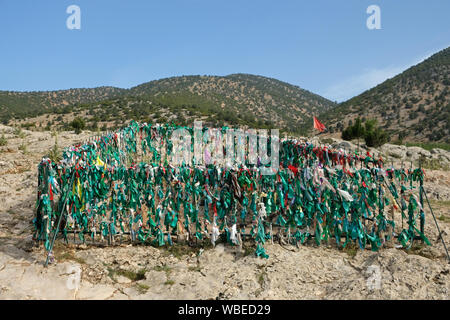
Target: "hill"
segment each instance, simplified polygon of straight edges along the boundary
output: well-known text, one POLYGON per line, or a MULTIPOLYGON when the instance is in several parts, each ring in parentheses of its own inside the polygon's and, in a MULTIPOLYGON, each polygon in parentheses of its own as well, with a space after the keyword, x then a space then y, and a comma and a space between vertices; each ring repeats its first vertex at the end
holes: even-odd
POLYGON ((125 90, 113 87, 99 87, 90 89, 73 89, 53 91, 20 92, 12 91, 0 91, 0 118, 3 122, 13 118, 21 119, 38 115, 55 112, 75 104, 92 102, 120 96, 125 90))
POLYGON ((363 93, 340 104, 335 108, 324 113, 321 116, 333 133, 341 130, 357 117, 366 118, 376 118, 381 126, 391 134, 391 140, 418 141, 432 141, 450 143, 450 48, 446 48, 400 74, 363 93))
POLYGON ((234 74, 227 76, 181 76, 151 81, 129 89, 125 89, 106 87, 90 89, 77 89, 47 92, 31 92, 27 93, 9 92, 0 92, 0 117, 4 121, 14 118, 23 124, 66 128, 75 115, 85 116, 90 127, 106 126, 110 128, 123 125, 130 119, 152 122, 160 122, 173 121, 180 124, 191 123, 195 119, 203 120, 208 125, 245 125, 257 128, 267 128, 276 127, 292 133, 306 133, 305 124, 311 122, 312 115, 333 108, 335 103, 301 88, 272 78, 246 74, 234 74))

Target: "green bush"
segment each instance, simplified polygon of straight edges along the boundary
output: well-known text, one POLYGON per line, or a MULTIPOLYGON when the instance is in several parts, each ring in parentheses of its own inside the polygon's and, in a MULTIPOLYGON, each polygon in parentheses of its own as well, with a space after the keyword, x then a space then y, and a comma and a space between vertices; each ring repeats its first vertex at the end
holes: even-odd
POLYGON ((365 133, 365 129, 360 118, 356 118, 354 125, 351 120, 349 123, 349 126, 345 129, 342 132, 342 139, 347 140, 351 140, 356 138, 360 138, 364 137, 365 133))
POLYGON ((380 146, 389 141, 389 137, 387 133, 377 126, 377 121, 374 119, 370 120, 365 121, 365 132, 364 136, 365 142, 368 147, 376 147, 380 146))
MULTIPOLYGON (((55 131, 54 137, 55 135, 55 142, 53 148, 50 149, 48 155, 49 158, 54 162, 59 162, 62 158, 58 143, 57 133, 55 131)), ((52 134, 53 136, 53 133, 52 134)))
POLYGON ((374 119, 367 120, 363 123, 361 119, 357 118, 354 124, 349 126, 342 131, 342 139, 346 140, 350 140, 358 138, 364 138, 365 142, 368 147, 377 147, 389 141, 389 137, 387 133, 377 126, 377 121, 374 119))
POLYGON ((71 126, 75 129, 75 133, 78 134, 80 134, 85 127, 86 125, 84 119, 80 118, 81 117, 77 117, 71 122, 71 126))

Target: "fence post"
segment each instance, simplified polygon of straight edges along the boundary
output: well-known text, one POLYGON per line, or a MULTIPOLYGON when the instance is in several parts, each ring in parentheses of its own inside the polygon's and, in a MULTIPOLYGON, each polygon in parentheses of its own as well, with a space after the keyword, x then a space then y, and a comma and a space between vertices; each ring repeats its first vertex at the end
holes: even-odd
POLYGON ((71 182, 69 183, 69 187, 66 194, 65 193, 65 197, 60 215, 58 219, 57 227, 54 233, 50 248, 50 249, 48 252, 47 258, 45 263, 44 266, 45 267, 47 266, 49 261, 50 255, 52 251, 57 234, 59 230, 60 225, 62 218, 62 216, 66 207, 66 203, 67 201, 70 188, 71 185, 73 185, 73 183, 75 175, 75 170, 72 174, 71 182))
MULTIPOLYGON (((423 193, 423 173, 421 165, 422 160, 420 158, 419 162, 419 166, 420 172, 421 172, 419 177, 420 181, 420 192, 419 190, 420 202, 421 206, 420 213, 420 231, 423 235, 424 234, 424 230, 425 216, 424 212, 423 193)), ((424 242, 422 238, 422 243, 424 242)))

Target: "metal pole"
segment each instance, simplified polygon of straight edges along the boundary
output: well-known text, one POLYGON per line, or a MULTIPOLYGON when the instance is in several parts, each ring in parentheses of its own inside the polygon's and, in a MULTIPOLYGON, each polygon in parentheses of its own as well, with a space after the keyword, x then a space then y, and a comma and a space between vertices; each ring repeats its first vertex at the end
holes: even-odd
MULTIPOLYGON (((420 181, 420 191, 419 193, 421 206, 420 215, 420 230, 423 235, 424 233, 425 216, 424 212, 423 205, 423 190, 424 192, 423 185, 423 178, 421 164, 421 160, 419 160, 419 169, 421 170, 420 181)), ((423 240, 422 241, 423 243, 423 240)))
POLYGON ((270 223, 270 231, 271 243, 273 246, 273 234, 272 223, 270 223))
POLYGON ((111 244, 111 227, 109 223, 108 226, 108 237, 107 242, 108 240, 108 246, 112 245, 111 244))
POLYGON ((427 195, 427 194, 424 189, 423 192, 425 195, 426 200, 429 207, 430 211, 431 212, 435 223, 440 237, 443 244, 444 248, 446 252, 447 257, 450 263, 450 257, 446 246, 442 235, 436 219, 430 204, 427 195))
POLYGON ((68 199, 69 189, 73 182, 75 174, 75 170, 72 174, 71 182, 69 185, 67 192, 65 196, 66 197, 63 204, 62 210, 58 219, 57 227, 54 233, 51 245, 49 250, 48 253, 46 261, 44 265, 44 267, 47 267, 49 261, 50 255, 52 251, 57 234, 59 230, 60 225, 62 218, 63 213, 66 206, 66 203, 68 199))

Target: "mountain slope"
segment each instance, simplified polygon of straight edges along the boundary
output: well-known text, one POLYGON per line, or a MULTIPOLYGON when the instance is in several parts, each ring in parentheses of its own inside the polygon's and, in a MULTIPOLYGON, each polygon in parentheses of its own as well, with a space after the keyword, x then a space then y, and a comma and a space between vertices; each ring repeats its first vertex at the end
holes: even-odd
POLYGON ((73 89, 53 91, 20 92, 10 91, 0 91, 0 119, 2 120, 14 117, 20 118, 53 112, 66 106, 70 106, 79 103, 87 103, 111 98, 119 96, 127 90, 113 87, 99 87, 90 89, 73 89))
POLYGON ((239 118, 273 124, 282 128, 288 128, 295 130, 298 125, 308 120, 311 113, 329 109, 335 105, 331 101, 295 86, 273 79, 259 76, 244 74, 235 74, 224 77, 214 76, 190 76, 171 78, 154 81, 130 89, 132 96, 155 98, 161 101, 166 101, 171 105, 207 104, 212 114, 217 113, 226 113, 239 118), (184 97, 180 102, 173 101, 179 97, 184 97))
POLYGON ((408 69, 402 73, 361 94, 342 103, 332 110, 321 115, 322 119, 326 122, 331 131, 341 131, 343 127, 348 125, 349 121, 357 117, 374 118, 391 134, 391 140, 398 139, 409 141, 437 141, 450 143, 450 48, 446 48, 420 63, 408 69))
MULTIPOLYGON (((63 113, 61 106, 54 109, 48 107, 39 113, 32 114, 38 104, 53 105, 62 101, 68 95, 62 91, 52 92, 57 96, 53 100, 42 98, 28 108, 13 108, 16 115, 18 109, 24 114, 32 117, 51 112, 60 114, 57 121, 55 116, 43 123, 44 127, 53 118, 59 126, 66 127, 69 120, 75 115, 82 115, 97 126, 109 122, 114 122, 114 126, 120 126, 130 119, 154 122, 173 121, 177 123, 192 123, 193 119, 202 120, 208 125, 244 125, 262 128, 276 127, 291 132, 305 132, 305 123, 311 122, 312 113, 318 114, 335 106, 333 102, 296 86, 266 77, 244 74, 235 74, 227 76, 183 76, 151 81, 129 89, 112 88, 110 92, 101 91, 96 100, 95 96, 78 94, 84 98, 70 99, 72 103, 65 106, 63 113)), ((4 110, 11 111, 11 105, 16 106, 20 103, 16 97, 21 95, 16 92, 11 102, 3 100, 4 110)), ((31 99, 35 93, 24 93, 25 98, 31 99)), ((99 87, 94 89, 73 89, 78 90, 100 90, 99 87)))

